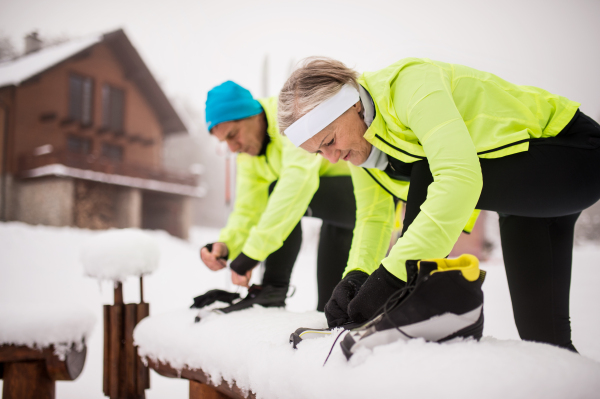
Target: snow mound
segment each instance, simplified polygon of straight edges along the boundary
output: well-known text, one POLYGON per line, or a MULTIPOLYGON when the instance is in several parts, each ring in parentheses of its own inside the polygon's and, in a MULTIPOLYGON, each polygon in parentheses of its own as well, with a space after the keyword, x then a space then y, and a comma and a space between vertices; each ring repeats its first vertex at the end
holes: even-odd
POLYGON ((78 307, 53 307, 46 305, 35 306, 11 305, 1 305, 0 310, 0 344, 23 345, 34 348, 43 348, 54 345, 57 352, 65 353, 73 344, 80 349, 84 340, 86 343, 93 330, 97 320, 94 313, 86 308, 78 307))
POLYGON ((148 234, 138 229, 128 229, 111 230, 98 234, 86 242, 81 253, 81 260, 84 266, 86 275, 102 280, 124 281, 128 276, 139 276, 151 273, 157 269, 160 255, 157 241, 148 234))
POLYGON ((592 398, 600 391, 600 364, 577 354, 544 344, 486 337, 479 342, 468 340, 444 344, 428 343, 419 339, 382 346, 373 351, 361 350, 347 362, 337 342, 327 365, 322 366, 337 334, 303 341, 295 351, 288 342, 290 333, 299 327, 324 327, 326 322, 322 312, 294 313, 280 309, 256 308, 224 315, 204 313, 201 323, 193 323, 198 310, 183 310, 146 318, 135 328, 134 337, 140 355, 169 363, 176 368, 200 368, 216 382, 222 379, 256 393, 257 398, 393 398, 404 397, 443 398, 592 398))

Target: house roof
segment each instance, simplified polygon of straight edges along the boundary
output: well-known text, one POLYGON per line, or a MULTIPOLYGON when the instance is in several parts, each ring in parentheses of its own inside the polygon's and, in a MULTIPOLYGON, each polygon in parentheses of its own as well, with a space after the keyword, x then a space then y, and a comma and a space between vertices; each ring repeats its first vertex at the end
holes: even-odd
POLYGON ((155 112, 165 133, 188 132, 186 127, 135 48, 121 29, 115 31, 99 36, 88 37, 74 40, 45 48, 40 50, 0 64, 0 87, 11 86, 16 86, 54 67, 87 49, 101 43, 105 43, 112 51, 123 67, 126 78, 133 81, 155 112))

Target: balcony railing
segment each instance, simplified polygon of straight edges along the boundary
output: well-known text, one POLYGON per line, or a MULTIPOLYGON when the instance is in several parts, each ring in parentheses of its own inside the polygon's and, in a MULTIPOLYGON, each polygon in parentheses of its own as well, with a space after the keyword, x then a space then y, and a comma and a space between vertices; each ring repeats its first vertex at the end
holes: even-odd
POLYGON ((18 172, 22 173, 37 168, 53 164, 61 164, 70 167, 79 169, 88 170, 110 174, 121 175, 145 179, 156 180, 171 183, 176 183, 191 186, 198 186, 198 180, 197 175, 168 171, 164 169, 148 167, 125 162, 114 161, 103 157, 97 157, 92 154, 81 154, 63 150, 52 151, 52 152, 40 155, 28 154, 23 154, 19 157, 18 172))

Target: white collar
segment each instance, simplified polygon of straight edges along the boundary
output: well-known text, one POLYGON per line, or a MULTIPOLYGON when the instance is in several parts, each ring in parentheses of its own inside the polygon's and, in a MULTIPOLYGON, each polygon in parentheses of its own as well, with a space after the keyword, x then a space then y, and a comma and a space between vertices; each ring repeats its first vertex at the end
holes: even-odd
MULTIPOLYGON (((369 156, 365 162, 358 166, 366 168, 374 168, 382 170, 385 170, 388 164, 388 158, 386 154, 373 145, 369 156)), ((364 121, 369 128, 375 118, 375 107, 371 96, 366 89, 359 85, 359 91, 360 97, 364 110, 364 121)))

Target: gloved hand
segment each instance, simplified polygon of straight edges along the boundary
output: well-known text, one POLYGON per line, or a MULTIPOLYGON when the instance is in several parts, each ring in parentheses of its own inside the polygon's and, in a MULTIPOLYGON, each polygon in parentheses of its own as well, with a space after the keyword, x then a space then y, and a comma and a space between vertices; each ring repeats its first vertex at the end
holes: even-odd
POLYGON ((352 299, 348 305, 348 315, 353 322, 365 322, 375 316, 392 294, 406 285, 406 283, 387 271, 383 265, 380 265, 378 269, 371 274, 361 288, 357 295, 352 299))
POLYGON ((204 294, 194 298, 194 303, 190 308, 201 308, 209 305, 217 301, 225 302, 231 305, 234 300, 240 298, 240 295, 237 293, 233 293, 218 289, 214 289, 208 291, 204 294))
POLYGON ((369 276, 365 273, 361 271, 356 270, 350 272, 338 283, 334 289, 330 299, 326 304, 324 310, 327 321, 330 328, 336 327, 345 324, 351 320, 348 314, 347 309, 349 303, 357 294, 369 276))

